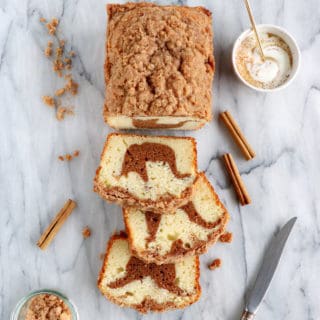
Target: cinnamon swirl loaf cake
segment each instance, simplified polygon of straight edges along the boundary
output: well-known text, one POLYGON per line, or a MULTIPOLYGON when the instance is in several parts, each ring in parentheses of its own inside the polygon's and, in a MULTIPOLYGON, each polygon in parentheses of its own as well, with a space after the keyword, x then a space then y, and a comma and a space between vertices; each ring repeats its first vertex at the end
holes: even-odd
POLYGON ((178 207, 187 203, 192 195, 193 185, 197 175, 197 161, 196 144, 194 138, 182 137, 144 136, 127 134, 113 133, 108 136, 101 158, 101 161, 94 180, 94 190, 101 196, 108 201, 117 203, 124 206, 131 206, 138 207, 145 210, 152 210, 155 212, 172 212, 178 207))
POLYGON ((174 262, 186 256, 203 254, 207 251, 208 247, 217 241, 219 237, 225 230, 226 225, 229 219, 229 214, 219 199, 213 188, 204 173, 200 173, 195 182, 193 195, 190 201, 176 210, 174 214, 166 214, 165 211, 161 214, 134 208, 123 208, 123 214, 132 253, 145 261, 160 264, 174 262))
POLYGON ((98 286, 103 295, 112 302, 124 307, 129 307, 137 310, 142 313, 151 311, 162 312, 170 309, 183 308, 195 302, 200 298, 201 290, 199 283, 199 259, 195 256, 186 258, 178 262, 169 264, 164 264, 160 266, 152 263, 148 264, 137 258, 131 255, 127 238, 123 235, 114 235, 109 241, 105 257, 98 281, 98 286))

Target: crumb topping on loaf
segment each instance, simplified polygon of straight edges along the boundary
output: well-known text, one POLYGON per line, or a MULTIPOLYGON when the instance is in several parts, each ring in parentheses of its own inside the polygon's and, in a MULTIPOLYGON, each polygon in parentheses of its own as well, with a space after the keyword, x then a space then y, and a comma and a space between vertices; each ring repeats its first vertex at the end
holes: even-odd
MULTIPOLYGON (((105 64, 105 78, 107 86, 106 90, 105 115, 124 115, 131 116, 138 115, 145 116, 149 115, 156 116, 193 116, 209 120, 211 116, 211 85, 214 71, 213 42, 211 12, 201 7, 158 6, 148 3, 130 3, 123 5, 108 5, 107 56, 105 64)), ((138 128, 147 124, 141 122, 136 124, 138 128)))

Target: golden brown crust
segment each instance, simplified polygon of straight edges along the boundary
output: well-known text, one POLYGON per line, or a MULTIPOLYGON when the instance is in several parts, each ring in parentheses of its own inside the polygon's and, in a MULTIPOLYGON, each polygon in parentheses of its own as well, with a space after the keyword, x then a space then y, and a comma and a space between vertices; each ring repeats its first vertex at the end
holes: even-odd
MULTIPOLYGON (((186 188, 182 193, 180 197, 176 197, 171 195, 164 195, 155 200, 146 199, 148 200, 139 199, 123 188, 117 187, 106 188, 99 180, 99 173, 102 168, 99 166, 96 171, 96 174, 94 180, 94 186, 93 190, 99 194, 104 200, 124 206, 143 208, 145 210, 153 210, 156 212, 161 213, 165 210, 168 212, 172 212, 179 207, 187 203, 191 197, 193 192, 193 186, 186 188)), ((188 140, 192 142, 194 156, 194 160, 193 164, 194 168, 197 168, 197 157, 196 142, 194 138, 190 137, 156 136, 163 139, 188 140)), ((107 138, 100 158, 101 162, 106 151, 112 136, 124 136, 147 137, 151 137, 144 135, 127 134, 121 133, 112 133, 107 136, 107 138)))
POLYGON ((199 300, 201 293, 201 289, 199 281, 200 275, 200 264, 199 259, 197 256, 195 262, 196 275, 195 280, 195 290, 196 294, 192 295, 192 299, 188 300, 184 304, 177 306, 173 302, 168 302, 160 304, 150 298, 143 300, 141 304, 128 305, 120 301, 109 294, 104 289, 102 285, 103 278, 107 267, 109 253, 111 249, 113 244, 115 240, 121 239, 125 240, 127 237, 124 232, 120 232, 120 234, 114 234, 110 239, 107 244, 106 253, 104 257, 103 264, 98 277, 97 285, 102 294, 110 301, 122 307, 128 307, 133 308, 142 313, 146 313, 149 311, 157 312, 161 312, 172 309, 182 309, 190 305, 199 300))
MULTIPOLYGON (((210 122, 212 118, 211 103, 212 99, 211 88, 215 66, 213 54, 213 34, 211 22, 211 12, 205 8, 201 7, 173 6, 160 6, 150 3, 128 3, 123 5, 113 4, 107 5, 108 19, 106 49, 106 57, 104 67, 107 94, 103 113, 105 121, 108 122, 108 116, 120 114, 130 116, 158 115, 177 116, 188 116, 192 115, 210 122), (183 60, 189 69, 194 69, 195 63, 198 67, 199 75, 196 79, 207 79, 201 82, 189 80, 196 78, 194 73, 179 68, 170 75, 166 71, 160 74, 168 77, 167 82, 171 89, 155 93, 154 88, 160 91, 160 86, 155 84, 159 79, 158 74, 151 70, 146 71, 135 67, 134 62, 123 59, 122 66, 116 64, 113 57, 117 47, 115 40, 118 34, 123 35, 122 29, 124 22, 128 24, 127 29, 129 35, 129 30, 133 25, 146 23, 136 19, 145 8, 144 13, 152 18, 153 10, 157 11, 157 15, 162 15, 166 20, 169 14, 178 14, 181 23, 186 23, 189 29, 183 29, 174 32, 187 33, 187 42, 180 33, 180 41, 183 47, 193 50, 200 56, 193 61, 188 55, 180 57, 180 65, 183 60), (143 90, 138 90, 136 85, 130 86, 130 91, 127 87, 128 83, 138 77, 122 71, 125 66, 134 72, 138 72, 143 90), (120 75, 126 74, 128 78, 120 81, 120 75), (116 85, 111 85, 114 77, 118 80, 116 85), (112 70, 117 70, 117 75, 112 78, 112 70), (201 34, 201 38, 195 38, 194 34, 201 34), (194 82, 199 83, 194 87, 194 82), (134 98, 138 101, 133 102, 134 98)), ((162 43, 168 40, 163 40, 161 45, 158 41, 157 31, 149 34, 149 30, 144 36, 147 38, 155 36, 158 47, 158 54, 163 54, 162 43)), ((122 49, 115 56, 124 55, 127 51, 132 53, 132 49, 125 51, 124 43, 122 49)), ((142 45, 141 53, 148 55, 150 59, 155 57, 155 53, 145 53, 142 45)), ((176 35, 170 33, 169 38, 176 43, 176 35)), ((173 64, 171 71, 176 69, 175 62, 173 64)), ((195 128, 200 128, 204 123, 195 128)), ((170 48, 167 52, 171 54, 170 48)), ((140 60, 137 53, 136 58, 140 60)), ((154 26, 154 31, 158 28, 154 26)), ((150 66, 151 62, 146 64, 150 66)), ((165 28, 166 32, 170 32, 165 28)))
MULTIPOLYGON (((123 208, 123 214, 125 226, 128 236, 129 246, 132 254, 149 263, 152 262, 158 264, 168 263, 172 263, 183 259, 188 256, 198 255, 206 253, 211 246, 218 241, 220 236, 225 232, 227 224, 230 218, 229 214, 225 207, 218 197, 218 196, 209 181, 205 178, 204 180, 210 189, 215 199, 216 205, 221 207, 224 211, 220 221, 219 228, 213 232, 209 234, 206 241, 198 240, 192 247, 188 248, 184 248, 184 250, 176 251, 170 251, 165 255, 161 256, 147 250, 142 251, 135 248, 133 244, 132 233, 130 225, 128 219, 128 213, 126 209, 127 208, 123 208)), ((197 179, 200 179, 200 177, 205 177, 205 173, 201 172, 198 175, 197 179)))

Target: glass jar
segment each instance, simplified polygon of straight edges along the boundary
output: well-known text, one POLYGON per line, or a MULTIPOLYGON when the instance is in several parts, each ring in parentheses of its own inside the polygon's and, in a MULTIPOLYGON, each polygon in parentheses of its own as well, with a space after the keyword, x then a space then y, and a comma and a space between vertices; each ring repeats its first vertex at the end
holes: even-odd
POLYGON ((25 320, 25 316, 28 304, 29 301, 36 296, 41 294, 45 294, 54 295, 58 297, 66 304, 70 311, 71 315, 71 320, 79 320, 79 316, 77 310, 75 306, 66 296, 59 292, 54 290, 48 289, 41 289, 43 290, 39 290, 33 291, 22 298, 16 305, 14 309, 11 314, 10 320, 25 320))

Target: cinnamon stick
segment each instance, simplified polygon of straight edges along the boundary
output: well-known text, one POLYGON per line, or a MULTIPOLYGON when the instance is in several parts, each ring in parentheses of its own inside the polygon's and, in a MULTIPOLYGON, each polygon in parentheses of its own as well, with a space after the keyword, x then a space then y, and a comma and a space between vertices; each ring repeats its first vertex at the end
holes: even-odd
POLYGON ((220 114, 220 118, 226 126, 229 131, 237 144, 241 150, 243 154, 247 160, 253 159, 255 157, 255 153, 249 144, 242 132, 238 124, 237 124, 229 111, 225 111, 221 113, 220 114))
POLYGON ((40 249, 45 250, 49 245, 56 235, 66 220, 72 212, 73 210, 76 206, 76 202, 70 199, 64 204, 64 205, 62 209, 61 209, 53 220, 47 228, 43 233, 37 243, 40 249))
POLYGON ((238 197, 240 204, 243 206, 251 203, 251 201, 250 197, 242 180, 238 169, 235 163, 231 154, 228 153, 223 155, 223 159, 225 164, 225 166, 229 174, 236 193, 238 197))

